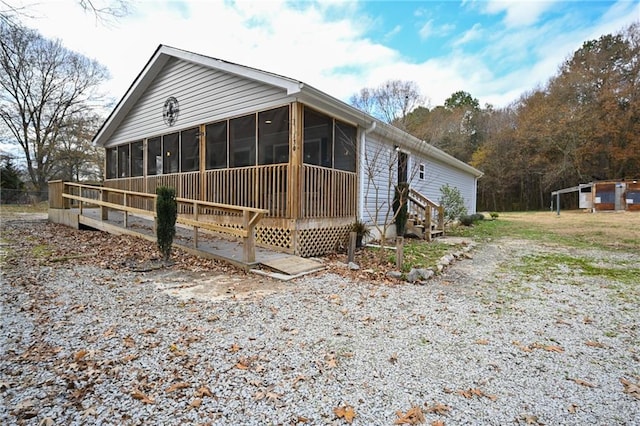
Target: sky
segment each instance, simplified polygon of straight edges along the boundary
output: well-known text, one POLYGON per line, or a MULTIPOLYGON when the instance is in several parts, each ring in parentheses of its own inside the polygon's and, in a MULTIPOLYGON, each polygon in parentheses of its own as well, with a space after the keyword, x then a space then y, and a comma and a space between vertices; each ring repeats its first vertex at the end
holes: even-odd
MULTIPOLYGON (((596 1, 515 0, 409 1, 302 0, 204 1, 131 1, 131 14, 110 23, 99 22, 78 5, 79 0, 6 0, 11 5, 24 5, 29 14, 22 23, 38 30, 46 37, 60 39, 65 46, 96 60, 108 68, 111 78, 102 89, 116 101, 121 98, 159 45, 163 44, 279 74, 301 81, 344 101, 364 87, 375 87, 390 79, 411 80, 417 83, 428 107, 440 106, 454 92, 464 90, 479 100, 481 105, 506 106, 528 91, 545 84, 557 72, 559 65, 586 41, 619 31, 640 19, 640 0, 596 1)), ((93 0, 94 4, 104 4, 105 0, 93 0)))

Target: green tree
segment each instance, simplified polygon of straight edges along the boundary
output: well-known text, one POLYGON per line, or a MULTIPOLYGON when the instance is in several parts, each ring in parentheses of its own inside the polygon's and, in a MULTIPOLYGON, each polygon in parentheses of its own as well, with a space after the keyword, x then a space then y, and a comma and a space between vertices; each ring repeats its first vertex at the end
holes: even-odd
POLYGON ((168 262, 171 254, 173 240, 176 232, 175 224, 177 217, 177 206, 175 189, 167 187, 158 187, 156 190, 156 206, 157 222, 156 224, 157 244, 165 262, 168 262))
POLYGON ((11 158, 9 157, 4 157, 3 163, 0 167, 0 199, 1 203, 6 204, 16 203, 23 193, 24 188, 24 184, 20 176, 19 170, 15 167, 11 158))

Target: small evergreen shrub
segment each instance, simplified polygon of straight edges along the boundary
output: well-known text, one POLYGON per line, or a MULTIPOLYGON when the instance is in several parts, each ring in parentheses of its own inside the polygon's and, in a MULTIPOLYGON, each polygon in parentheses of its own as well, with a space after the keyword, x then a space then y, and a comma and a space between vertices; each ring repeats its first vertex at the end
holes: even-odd
POLYGON ((464 215, 460 217, 460 223, 465 226, 472 226, 474 222, 473 217, 472 215, 464 215))
POLYGON ((474 223, 476 222, 483 221, 485 218, 483 214, 481 213, 476 213, 472 215, 471 214, 474 223))
POLYGON ((177 217, 177 206, 175 189, 167 187, 158 187, 156 190, 157 199, 156 200, 157 226, 156 225, 157 243, 159 250, 162 255, 165 262, 169 260, 171 253, 172 245, 176 230, 175 225, 177 217))
POLYGON ((491 212, 490 215, 492 219, 497 219, 499 216, 500 215, 496 212, 491 212))
POLYGON ((451 223, 457 219, 462 220, 463 216, 467 215, 467 210, 464 203, 464 199, 459 189, 455 187, 450 187, 448 184, 441 187, 440 191, 442 195, 439 201, 444 208, 445 224, 451 223))
POLYGON ((396 187, 394 195, 393 205, 393 209, 395 217, 396 231, 396 236, 404 236, 406 228, 406 225, 408 218, 407 201, 409 186, 407 183, 399 183, 396 187))

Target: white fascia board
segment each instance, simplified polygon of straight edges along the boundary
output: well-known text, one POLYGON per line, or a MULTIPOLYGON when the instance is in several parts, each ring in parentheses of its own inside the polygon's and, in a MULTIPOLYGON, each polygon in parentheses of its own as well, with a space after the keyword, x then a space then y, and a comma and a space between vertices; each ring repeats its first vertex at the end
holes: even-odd
POLYGON ((161 50, 166 53, 177 58, 204 66, 210 68, 233 74, 261 82, 287 90, 287 95, 295 94, 299 92, 302 85, 299 81, 282 76, 257 69, 229 62, 219 59, 190 52, 168 46, 163 46, 161 50))
POLYGON ((169 59, 167 55, 162 53, 162 46, 156 50, 156 51, 113 110, 96 134, 93 139, 94 144, 104 146, 123 119, 156 76, 169 59))
POLYGON ((394 144, 411 152, 425 156, 427 158, 431 158, 442 162, 453 167, 468 173, 478 178, 482 177, 484 173, 468 164, 448 154, 434 146, 407 133, 393 126, 386 123, 380 122, 374 132, 380 136, 383 140, 389 140, 394 144))

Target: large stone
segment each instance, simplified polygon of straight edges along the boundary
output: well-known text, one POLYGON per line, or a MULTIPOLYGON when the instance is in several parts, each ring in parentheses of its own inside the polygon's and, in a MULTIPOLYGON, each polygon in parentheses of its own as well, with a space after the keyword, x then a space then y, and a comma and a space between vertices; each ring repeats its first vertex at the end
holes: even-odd
POLYGON ((353 262, 349 262, 348 267, 351 270, 359 270, 360 268, 361 267, 357 264, 353 262))
POLYGON ((388 271, 386 275, 387 277, 395 279, 401 279, 402 277, 402 273, 398 271, 388 271))

